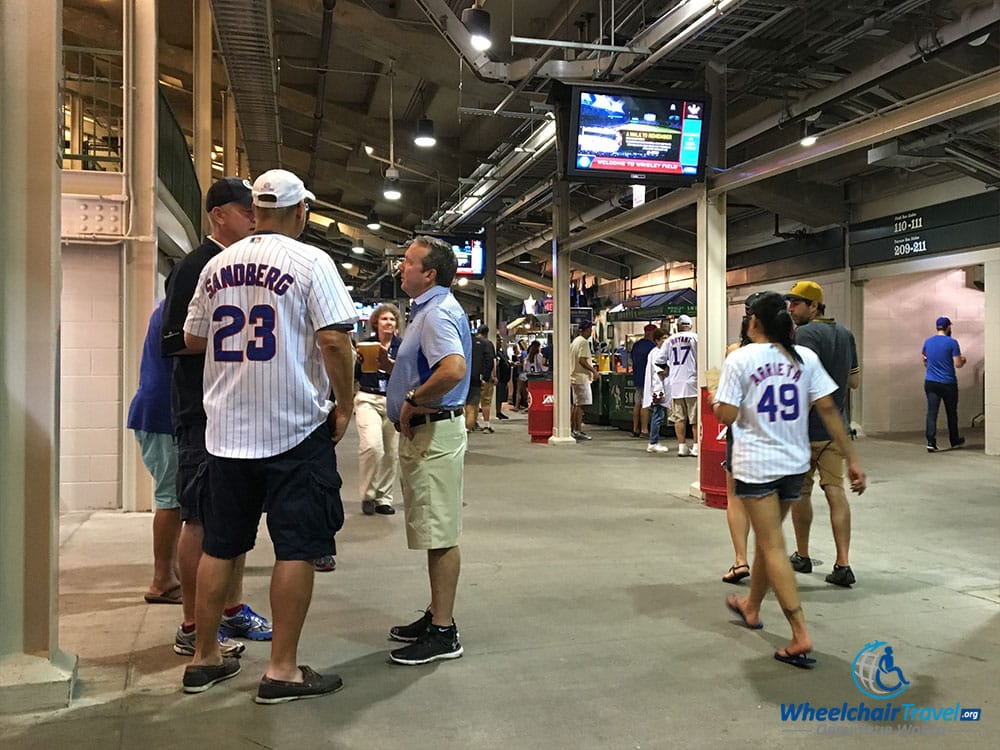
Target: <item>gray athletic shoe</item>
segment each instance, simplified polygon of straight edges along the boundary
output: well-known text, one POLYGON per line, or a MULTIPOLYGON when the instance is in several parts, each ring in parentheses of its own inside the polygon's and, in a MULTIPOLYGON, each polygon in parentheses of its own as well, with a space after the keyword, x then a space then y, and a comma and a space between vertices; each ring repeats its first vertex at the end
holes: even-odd
MULTIPOLYGON (((179 625, 176 634, 173 649, 178 655, 193 656, 195 652, 195 645, 196 635, 195 631, 186 634, 179 625)), ((219 634, 220 649, 223 657, 238 657, 245 651, 246 647, 244 643, 223 636, 219 634)))

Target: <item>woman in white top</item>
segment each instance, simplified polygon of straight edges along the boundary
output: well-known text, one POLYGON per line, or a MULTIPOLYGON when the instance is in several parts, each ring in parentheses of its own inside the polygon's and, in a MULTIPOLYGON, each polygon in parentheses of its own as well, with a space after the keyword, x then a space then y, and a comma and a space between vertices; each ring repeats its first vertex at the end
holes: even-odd
POLYGON ((793 324, 781 294, 765 293, 756 298, 748 309, 748 333, 751 343, 731 353, 724 362, 713 405, 714 414, 733 431, 733 459, 731 468, 736 493, 743 501, 756 539, 756 552, 751 569, 751 585, 749 597, 730 596, 725 603, 751 629, 763 628, 759 608, 769 586, 773 589, 792 630, 792 641, 784 648, 774 652, 774 659, 803 668, 811 668, 816 661, 808 656, 812 649, 794 577, 784 544, 782 521, 792 502, 799 500, 803 477, 809 466, 808 413, 813 405, 845 457, 852 490, 860 494, 865 488, 865 479, 831 396, 837 387, 811 350, 791 345, 793 324))
POLYGON ((526 378, 535 375, 540 375, 548 371, 545 363, 545 359, 541 352, 541 345, 540 341, 536 339, 529 346, 524 361, 523 367, 526 378))

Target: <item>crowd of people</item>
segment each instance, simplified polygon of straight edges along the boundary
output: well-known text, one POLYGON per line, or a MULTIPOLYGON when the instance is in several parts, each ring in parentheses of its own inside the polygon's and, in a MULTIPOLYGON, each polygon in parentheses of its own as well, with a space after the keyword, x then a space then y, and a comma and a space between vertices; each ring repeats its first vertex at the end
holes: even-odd
MULTIPOLYGON (((313 195, 292 172, 271 169, 252 183, 232 177, 215 182, 205 196, 211 231, 203 244, 175 266, 148 325, 139 389, 127 416, 155 485, 153 576, 144 598, 150 604, 180 604, 182 618, 173 642, 176 653, 193 657, 183 676, 183 691, 196 694, 238 674, 245 640, 271 641, 271 656, 254 700, 276 704, 340 690, 342 679, 298 664, 298 642, 311 601, 314 574, 335 569, 336 535, 345 521, 336 448, 354 418, 358 435, 359 498, 364 515, 395 515, 395 482, 401 486, 406 545, 426 552, 430 603, 417 621, 389 628, 389 638, 405 644, 388 654, 395 664, 418 665, 463 656, 453 612, 460 573, 465 454, 470 432, 493 433, 490 414, 527 408, 526 385, 531 378, 549 377, 552 351, 539 340, 505 342, 482 325, 473 337, 467 316, 450 290, 457 264, 449 244, 417 236, 406 249, 399 269, 401 288, 411 301, 407 323, 395 304, 382 304, 371 313, 369 341, 352 340, 359 316, 330 255, 300 241, 313 195), (270 591, 271 621, 242 600, 243 567, 264 512, 275 555, 270 591)), ((837 559, 826 581, 846 588, 857 582, 849 562, 851 519, 844 483, 860 494, 867 484, 850 439, 848 393, 859 384, 860 368, 852 332, 826 316, 822 287, 802 280, 785 295, 767 292, 748 297, 739 342, 730 347, 720 372, 708 375, 714 417, 727 426, 727 516, 735 560, 721 580, 732 585, 751 579, 747 597, 730 596, 725 603, 747 628, 761 628, 760 607, 767 590, 773 590, 790 625, 792 638, 773 658, 797 667, 812 667, 812 647, 794 576, 810 573, 811 488, 818 481, 829 505, 837 559), (796 546, 790 557, 785 549, 782 521, 791 510, 796 546), (748 557, 749 531, 754 531, 755 555, 748 557)), ((636 398, 631 435, 647 438, 648 453, 669 453, 660 436, 664 418, 673 426, 678 456, 697 456, 698 378, 698 340, 691 317, 680 315, 673 331, 650 323, 630 351, 636 398)), ((966 363, 945 317, 922 351, 927 371, 927 450, 935 453, 938 403, 945 402, 952 447, 965 441, 957 432, 955 369, 966 363)), ((590 441, 582 420, 597 376, 592 347, 593 321, 580 321, 570 347, 571 433, 578 442, 590 441)))

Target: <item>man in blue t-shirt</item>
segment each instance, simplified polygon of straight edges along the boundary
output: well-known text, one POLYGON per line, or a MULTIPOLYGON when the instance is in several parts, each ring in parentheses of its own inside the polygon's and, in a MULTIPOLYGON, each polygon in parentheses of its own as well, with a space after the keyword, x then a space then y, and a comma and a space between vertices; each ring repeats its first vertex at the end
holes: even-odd
POLYGON ((942 316, 936 320, 937 333, 924 342, 922 353, 926 371, 924 388, 928 406, 926 420, 927 452, 932 453, 938 451, 936 436, 936 425, 940 402, 944 401, 951 447, 956 448, 964 444, 965 438, 958 435, 958 418, 957 414, 958 392, 956 369, 964 366, 967 360, 961 353, 959 343, 951 337, 952 324, 949 318, 942 316))
POLYGON ((632 424, 632 437, 639 437, 643 434, 648 432, 649 416, 649 410, 642 408, 643 394, 648 357, 650 353, 656 347, 653 337, 658 328, 655 324, 649 323, 644 328, 644 338, 638 340, 633 343, 630 354, 633 375, 634 395, 634 402, 632 424))

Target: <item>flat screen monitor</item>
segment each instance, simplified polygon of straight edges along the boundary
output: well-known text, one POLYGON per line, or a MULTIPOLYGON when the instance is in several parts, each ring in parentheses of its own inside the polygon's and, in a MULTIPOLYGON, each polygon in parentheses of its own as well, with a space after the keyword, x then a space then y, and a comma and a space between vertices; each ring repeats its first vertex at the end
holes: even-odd
POLYGON ((479 237, 438 236, 438 238, 448 243, 452 248, 458 263, 456 276, 476 279, 483 278, 485 257, 483 239, 479 237))
POLYGON ((708 95, 675 91, 649 92, 610 87, 577 85, 569 87, 568 136, 566 140, 566 177, 583 181, 620 181, 634 183, 689 185, 704 179, 708 129, 708 95))

